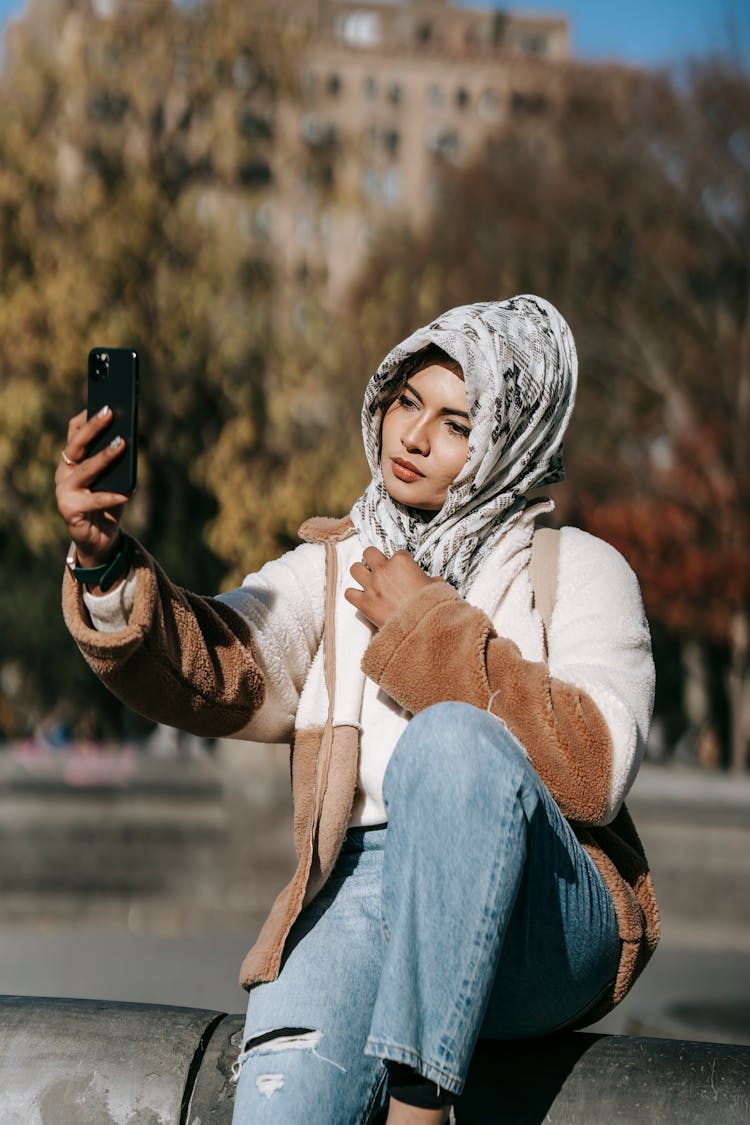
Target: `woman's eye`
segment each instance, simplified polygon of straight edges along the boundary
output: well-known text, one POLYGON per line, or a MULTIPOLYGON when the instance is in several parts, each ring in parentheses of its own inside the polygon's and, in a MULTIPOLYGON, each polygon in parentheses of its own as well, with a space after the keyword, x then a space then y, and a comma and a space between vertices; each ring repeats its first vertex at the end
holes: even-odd
POLYGON ((463 438, 468 438, 470 433, 470 429, 458 423, 452 422, 448 422, 448 426, 452 433, 463 438))
POLYGON ((406 395, 399 395, 398 401, 399 405, 408 409, 416 408, 416 403, 410 398, 406 395))

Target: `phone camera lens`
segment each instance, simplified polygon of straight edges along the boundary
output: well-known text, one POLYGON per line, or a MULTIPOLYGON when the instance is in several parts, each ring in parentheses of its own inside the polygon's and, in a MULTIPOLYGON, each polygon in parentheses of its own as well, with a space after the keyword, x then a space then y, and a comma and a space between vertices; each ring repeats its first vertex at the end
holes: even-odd
POLYGON ((96 354, 92 372, 94 380, 107 380, 109 369, 109 355, 105 352, 101 352, 96 354))

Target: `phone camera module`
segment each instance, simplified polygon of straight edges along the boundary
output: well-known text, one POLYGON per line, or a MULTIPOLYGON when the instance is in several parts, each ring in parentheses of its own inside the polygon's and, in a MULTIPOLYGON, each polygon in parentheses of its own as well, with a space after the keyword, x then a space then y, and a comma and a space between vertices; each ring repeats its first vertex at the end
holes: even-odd
POLYGON ((105 352, 100 352, 95 354, 92 375, 95 380, 107 380, 109 372, 109 355, 105 352))

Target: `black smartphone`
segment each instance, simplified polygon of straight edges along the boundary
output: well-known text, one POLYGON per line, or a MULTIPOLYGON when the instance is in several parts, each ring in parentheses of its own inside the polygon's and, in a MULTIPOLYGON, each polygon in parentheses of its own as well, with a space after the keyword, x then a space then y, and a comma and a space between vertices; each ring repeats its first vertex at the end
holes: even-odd
POLYGON ((138 426, 139 360, 137 352, 128 348, 94 347, 88 354, 88 371, 87 415, 89 419, 107 404, 112 409, 112 420, 86 451, 88 456, 99 452, 118 434, 127 442, 124 453, 89 486, 94 491, 111 491, 129 495, 135 490, 136 480, 138 426))

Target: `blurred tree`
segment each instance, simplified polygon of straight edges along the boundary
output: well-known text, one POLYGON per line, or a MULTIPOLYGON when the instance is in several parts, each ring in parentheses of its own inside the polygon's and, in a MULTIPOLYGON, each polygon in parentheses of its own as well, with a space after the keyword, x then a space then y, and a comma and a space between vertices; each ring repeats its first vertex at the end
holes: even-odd
POLYGON ((346 346, 355 334, 349 324, 334 325, 325 309, 309 306, 291 338, 277 336, 267 358, 269 390, 263 415, 247 410, 237 413, 223 428, 215 444, 207 446, 197 465, 197 478, 217 497, 218 513, 207 527, 206 538, 210 547, 232 566, 227 581, 240 581, 244 574, 297 544, 298 526, 312 514, 337 515, 347 512, 369 478, 363 451, 359 418, 360 394, 365 382, 360 365, 347 363, 347 354, 359 354, 356 346, 346 346))
POLYGON ((132 345, 143 353, 140 486, 126 518, 177 579, 198 589, 216 590, 227 564, 201 537, 202 526, 217 512, 217 498, 199 463, 204 451, 215 446, 228 420, 244 417, 250 433, 240 486, 258 485, 268 458, 263 436, 269 414, 267 361, 275 327, 275 280, 268 240, 268 209, 278 108, 294 95, 299 43, 283 26, 255 22, 251 8, 220 0, 206 6, 181 7, 164 0, 89 12, 82 6, 31 4, 2 74, 0 137, 0 587, 1 666, 12 661, 17 729, 31 725, 35 714, 64 697, 75 715, 92 692, 114 723, 119 712, 73 656, 59 614, 59 576, 63 528, 54 508, 51 478, 64 441, 66 419, 84 405, 86 352, 94 345, 132 345))
POLYGON ((558 100, 543 119, 509 123, 471 167, 445 173, 438 213, 424 231, 380 244, 354 302, 364 326, 363 338, 395 339, 441 307, 524 292, 549 295, 569 318, 579 346, 582 374, 579 404, 568 444, 569 485, 564 493, 563 513, 613 540, 638 570, 650 615, 669 630, 718 645, 729 655, 732 763, 744 770, 750 744, 750 556, 748 435, 750 418, 750 76, 714 63, 675 78, 634 72, 599 76, 584 68, 571 70, 558 100))

